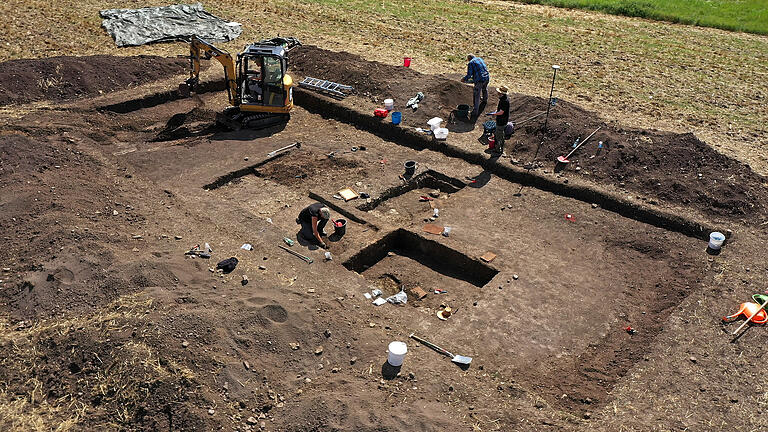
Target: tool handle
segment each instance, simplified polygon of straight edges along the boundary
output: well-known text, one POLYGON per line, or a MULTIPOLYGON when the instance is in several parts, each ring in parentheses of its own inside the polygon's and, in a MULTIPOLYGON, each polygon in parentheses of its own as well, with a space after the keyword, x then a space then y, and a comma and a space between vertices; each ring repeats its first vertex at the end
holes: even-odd
POLYGON ((565 158, 566 160, 585 143, 599 130, 601 129, 601 126, 600 126, 588 136, 571 151, 565 158))
POLYGON ((753 317, 755 316, 763 309, 768 305, 768 300, 766 300, 754 314, 745 320, 745 321, 737 330, 732 333, 732 335, 735 335, 752 320, 753 317))
POLYGON ((298 257, 311 264, 313 261, 311 258, 307 257, 296 252, 281 245, 278 245, 280 248, 292 254, 293 255, 298 257))
POLYGON ((413 339, 434 350, 439 353, 452 358, 454 357, 454 355, 448 351, 419 337, 412 333, 409 337, 413 339))

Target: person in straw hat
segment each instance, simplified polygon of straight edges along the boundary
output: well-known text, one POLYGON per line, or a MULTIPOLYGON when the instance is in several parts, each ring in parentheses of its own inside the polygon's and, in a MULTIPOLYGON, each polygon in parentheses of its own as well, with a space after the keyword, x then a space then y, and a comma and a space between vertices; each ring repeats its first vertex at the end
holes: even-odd
POLYGON ((495 116, 496 123, 496 127, 494 136, 495 140, 495 145, 493 151, 498 154, 503 154, 505 135, 505 129, 509 121, 509 113, 510 105, 508 95, 509 88, 503 85, 497 88, 497 92, 499 95, 499 100, 497 110, 487 115, 495 116))
POLYGON ((321 203, 317 202, 306 207, 299 214, 296 223, 301 225, 300 235, 309 241, 316 242, 321 248, 326 248, 327 246, 322 237, 325 237, 324 228, 330 218, 330 210, 321 203))

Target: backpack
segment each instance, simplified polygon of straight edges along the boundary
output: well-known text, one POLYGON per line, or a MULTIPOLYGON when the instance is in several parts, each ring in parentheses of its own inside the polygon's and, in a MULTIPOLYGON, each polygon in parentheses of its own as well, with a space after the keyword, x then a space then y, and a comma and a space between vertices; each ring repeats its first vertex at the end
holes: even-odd
POLYGON ((238 263, 238 259, 234 257, 230 257, 230 258, 223 260, 218 263, 216 268, 219 269, 223 270, 224 273, 229 273, 233 271, 238 263))

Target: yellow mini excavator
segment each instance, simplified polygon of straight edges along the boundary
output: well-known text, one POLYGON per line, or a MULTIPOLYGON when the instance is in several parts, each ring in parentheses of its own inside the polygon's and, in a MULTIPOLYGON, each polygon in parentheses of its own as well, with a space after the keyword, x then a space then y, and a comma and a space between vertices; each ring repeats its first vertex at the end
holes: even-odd
POLYGON ((238 130, 242 128, 259 129, 288 121, 293 104, 292 90, 293 80, 287 73, 287 52, 301 43, 296 38, 280 38, 266 39, 247 46, 237 57, 235 62, 229 53, 194 35, 190 42, 190 78, 179 86, 180 93, 186 96, 195 90, 199 83, 200 60, 214 58, 224 66, 225 81, 229 102, 232 106, 217 116, 217 121, 233 130, 238 130))

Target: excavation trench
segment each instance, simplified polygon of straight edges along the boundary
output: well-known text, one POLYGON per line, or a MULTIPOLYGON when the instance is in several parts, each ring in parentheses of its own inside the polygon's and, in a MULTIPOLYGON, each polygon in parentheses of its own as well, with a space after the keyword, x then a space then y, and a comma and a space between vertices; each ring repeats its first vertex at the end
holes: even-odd
POLYGON ((471 152, 450 144, 433 140, 413 130, 395 125, 363 112, 343 106, 338 102, 297 87, 294 92, 294 102, 309 112, 346 123, 365 130, 389 142, 418 150, 429 149, 481 167, 485 170, 506 180, 581 201, 600 205, 603 209, 614 212, 624 217, 706 241, 710 232, 718 230, 710 224, 689 219, 677 214, 643 205, 589 186, 561 182, 536 173, 512 166, 503 165, 479 152, 471 152))
POLYGON ((410 231, 401 228, 386 235, 376 242, 368 246, 344 262, 343 266, 349 270, 362 274, 367 270, 388 257, 391 253, 408 258, 442 275, 466 282, 477 287, 482 287, 488 283, 500 272, 492 267, 438 242, 424 238, 410 231))
POLYGON ((428 170, 412 178, 404 184, 392 187, 383 192, 376 198, 370 201, 357 206, 358 210, 369 211, 374 209, 384 202, 391 199, 402 195, 413 190, 424 188, 429 188, 437 190, 441 192, 451 194, 457 192, 467 185, 457 179, 445 175, 433 170, 428 170))

